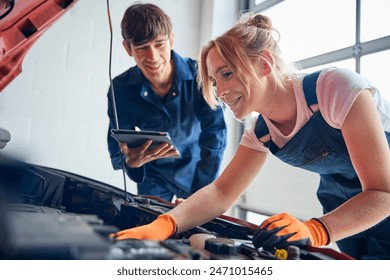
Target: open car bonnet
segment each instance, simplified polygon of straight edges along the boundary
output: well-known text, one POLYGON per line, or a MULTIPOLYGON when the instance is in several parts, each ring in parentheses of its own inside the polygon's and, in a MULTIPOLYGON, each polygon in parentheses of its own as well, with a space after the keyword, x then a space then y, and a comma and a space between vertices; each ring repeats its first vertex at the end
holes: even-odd
POLYGON ((22 70, 22 62, 27 52, 40 36, 79 0, 0 0, 0 93, 22 70))

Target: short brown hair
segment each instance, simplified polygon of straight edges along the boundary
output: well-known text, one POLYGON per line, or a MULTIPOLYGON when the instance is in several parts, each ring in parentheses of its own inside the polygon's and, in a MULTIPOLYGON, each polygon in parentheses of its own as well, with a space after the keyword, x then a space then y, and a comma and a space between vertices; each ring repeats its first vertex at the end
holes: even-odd
POLYGON ((135 4, 126 9, 121 24, 122 36, 124 40, 131 44, 136 45, 140 45, 150 41, 160 35, 170 35, 172 31, 172 23, 170 17, 161 9, 155 5, 151 4, 135 4))

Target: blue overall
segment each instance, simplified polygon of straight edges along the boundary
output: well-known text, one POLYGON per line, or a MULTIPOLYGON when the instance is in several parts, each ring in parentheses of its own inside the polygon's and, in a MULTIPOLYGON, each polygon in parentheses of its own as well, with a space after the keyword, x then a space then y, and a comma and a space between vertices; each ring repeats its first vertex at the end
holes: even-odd
MULTIPOLYGON (((320 181, 317 196, 323 207, 324 214, 328 213, 362 191, 360 182, 351 162, 341 130, 333 128, 326 123, 320 111, 317 111, 294 137, 283 147, 279 149, 271 140, 264 144, 277 157, 284 162, 293 166, 305 169, 320 174, 320 181)), ((371 228, 365 231, 337 242, 340 251, 349 255, 357 259, 390 259, 390 216, 388 218, 371 228)), ((307 105, 317 104, 316 90, 316 82, 320 71, 305 76, 303 83, 303 87, 307 105)), ((256 137, 260 138, 270 133, 263 119, 260 115, 255 126, 256 137)), ((390 133, 385 132, 388 142, 390 141, 390 133)))

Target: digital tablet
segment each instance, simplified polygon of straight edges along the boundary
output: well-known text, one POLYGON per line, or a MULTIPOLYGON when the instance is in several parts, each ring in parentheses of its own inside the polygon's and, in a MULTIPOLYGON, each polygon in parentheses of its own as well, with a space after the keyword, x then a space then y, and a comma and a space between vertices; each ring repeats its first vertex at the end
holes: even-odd
POLYGON ((172 140, 168 132, 152 131, 145 131, 121 129, 111 129, 111 136, 119 142, 127 142, 128 146, 133 148, 138 147, 144 144, 148 139, 153 140, 153 142, 149 148, 153 148, 163 143, 170 143, 173 147, 179 154, 170 157, 180 158, 180 154, 172 140))

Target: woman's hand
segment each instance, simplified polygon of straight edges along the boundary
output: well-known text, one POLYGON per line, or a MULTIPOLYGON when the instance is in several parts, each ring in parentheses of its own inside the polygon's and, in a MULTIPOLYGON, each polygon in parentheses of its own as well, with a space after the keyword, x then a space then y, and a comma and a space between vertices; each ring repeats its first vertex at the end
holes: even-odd
POLYGON ((307 245, 311 245, 317 247, 327 245, 330 241, 329 233, 323 223, 318 219, 311 219, 305 222, 302 222, 286 213, 282 213, 271 217, 264 221, 254 235, 253 240, 254 247, 263 247, 265 250, 272 251, 276 249, 287 249, 291 244, 299 247, 303 247, 307 245))
POLYGON ((171 216, 167 214, 162 214, 155 220, 151 223, 146 225, 124 230, 116 233, 110 234, 110 237, 117 239, 115 240, 132 239, 137 239, 144 240, 142 239, 160 240, 164 240, 174 235, 177 229, 176 224, 176 220, 171 216))

